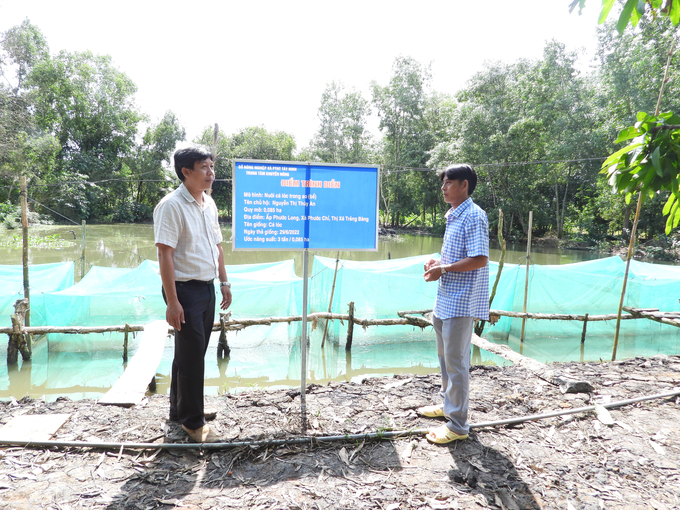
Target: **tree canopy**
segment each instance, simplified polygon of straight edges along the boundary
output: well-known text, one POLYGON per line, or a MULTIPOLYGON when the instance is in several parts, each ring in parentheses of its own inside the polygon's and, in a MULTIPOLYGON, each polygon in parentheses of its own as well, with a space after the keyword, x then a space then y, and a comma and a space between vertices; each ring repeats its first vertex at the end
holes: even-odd
MULTIPOLYGON (((625 26, 620 16, 599 31, 595 66, 584 72, 580 52, 568 51, 560 41, 547 41, 540 59, 488 63, 459 90, 449 95, 432 89, 432 67, 409 56, 396 56, 386 82, 371 81, 368 96, 337 81, 328 83, 319 98, 318 123, 314 137, 300 150, 293 136, 285 131, 270 131, 264 126, 247 126, 230 133, 208 127, 190 142, 211 146, 218 156, 213 194, 223 216, 231 216, 232 158, 317 161, 345 164, 376 163, 382 166, 380 209, 382 222, 391 225, 422 225, 441 230, 446 209, 435 170, 460 161, 475 165, 480 179, 473 199, 488 211, 493 229, 499 207, 505 212, 504 234, 517 237, 526 235, 528 212, 533 211, 537 232, 592 244, 626 237, 630 227, 631 206, 625 199, 641 182, 647 201, 642 208, 639 227, 647 238, 663 234, 665 225, 673 229, 680 217, 673 174, 678 169, 670 156, 676 153, 675 116, 667 113, 680 108, 680 74, 663 70, 678 68, 677 54, 667 49, 677 38, 678 2, 650 0, 634 4, 625 26), (606 159, 610 183, 625 194, 617 195, 598 172, 606 159), (645 153, 641 145, 621 151, 622 144, 654 142, 645 153), (662 83, 665 88, 659 115, 653 115, 662 83)), ((141 221, 147 219, 160 197, 178 184, 170 159, 177 144, 186 140, 186 131, 170 108, 161 119, 150 120, 135 103, 136 85, 109 57, 82 51, 52 53, 42 32, 28 20, 0 35, 0 186, 7 201, 18 203, 17 180, 22 174, 29 178, 32 198, 57 219, 100 221, 141 221)), ((582 7, 585 0, 575 0, 571 8, 582 7)), ((609 0, 602 7, 613 14, 609 0)), ((626 0, 623 11, 633 4, 626 0)))

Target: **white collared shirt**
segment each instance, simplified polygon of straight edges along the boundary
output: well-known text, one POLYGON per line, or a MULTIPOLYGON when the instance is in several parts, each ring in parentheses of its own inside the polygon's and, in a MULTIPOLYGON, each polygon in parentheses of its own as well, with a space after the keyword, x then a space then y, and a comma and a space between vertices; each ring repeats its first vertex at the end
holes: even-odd
POLYGON ((155 243, 170 246, 174 249, 175 281, 199 280, 210 281, 218 277, 219 252, 216 246, 223 241, 219 225, 217 208, 213 199, 204 193, 202 208, 182 182, 178 188, 163 198, 156 207, 153 214, 155 243))

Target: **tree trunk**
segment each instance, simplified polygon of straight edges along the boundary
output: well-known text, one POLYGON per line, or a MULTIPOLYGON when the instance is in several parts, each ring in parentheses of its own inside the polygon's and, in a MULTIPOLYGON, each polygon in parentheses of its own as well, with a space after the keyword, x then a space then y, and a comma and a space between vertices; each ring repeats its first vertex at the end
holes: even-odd
POLYGON ((569 175, 565 184, 565 188, 564 195, 562 203, 562 208, 561 217, 562 219, 559 228, 559 233, 558 238, 562 239, 563 232, 565 213, 566 206, 567 200, 568 189, 569 175))
POLYGON ((630 221, 631 209, 630 204, 626 204, 624 210, 624 212, 622 238, 627 241, 631 238, 629 236, 630 228, 630 221))
POLYGON ((526 234, 528 233, 527 223, 525 222, 521 212, 516 212, 518 213, 515 213, 517 217, 521 227, 523 233, 526 234))
POLYGON ((554 186, 555 190, 555 203, 556 225, 556 230, 558 239, 562 238, 561 237, 560 218, 560 210, 559 189, 557 176, 557 172, 555 172, 555 182, 554 186))

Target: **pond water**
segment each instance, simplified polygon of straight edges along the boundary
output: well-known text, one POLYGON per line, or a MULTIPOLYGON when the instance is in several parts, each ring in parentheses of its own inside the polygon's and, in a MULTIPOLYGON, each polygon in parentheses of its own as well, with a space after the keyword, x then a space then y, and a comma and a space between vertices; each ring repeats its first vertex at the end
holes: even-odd
MULTIPOLYGON (((36 342, 32 362, 8 369, 5 359, 7 335, 0 335, 0 399, 19 398, 25 395, 52 400, 63 394, 73 398, 97 398, 107 391, 124 370, 122 359, 122 335, 119 348, 81 352, 55 352, 49 349, 47 340, 36 342)), ((414 334, 419 341, 392 343, 355 344, 350 354, 345 352, 344 339, 327 342, 326 348, 320 349, 320 332, 312 332, 308 352, 308 382, 322 384, 332 380, 355 380, 373 375, 439 372, 434 339, 414 334)), ((280 328, 280 342, 267 342, 266 347, 240 344, 238 335, 228 337, 233 352, 228 360, 217 360, 217 335, 213 337, 206 359, 206 394, 244 391, 254 387, 300 386, 300 346, 289 326, 273 326, 264 336, 273 334, 274 328, 280 328)), ((84 238, 85 273, 91 266, 136 267, 145 259, 157 260, 152 225, 87 225, 84 238)), ((83 238, 81 226, 40 226, 29 229, 33 247, 29 248, 29 264, 38 264, 69 261, 76 261, 76 280, 80 279, 83 238)), ((339 252, 340 259, 361 260, 380 260, 436 253, 441 250, 442 238, 429 236, 403 235, 398 237, 381 238, 377 252, 339 252)), ((510 340, 512 347, 543 361, 594 359, 611 355, 610 343, 589 342, 585 351, 579 343, 554 353, 549 345, 534 345, 526 349, 510 340)), ((225 243, 225 263, 230 264, 249 264, 294 259, 297 275, 302 276, 302 252, 258 251, 254 252, 231 251, 231 244, 225 243)), ((594 252, 539 247, 532 250, 532 262, 540 265, 570 263, 599 258, 594 252)), ((22 264, 21 231, 0 231, 0 264, 22 264)), ((157 392, 168 393, 173 341, 168 340, 158 372, 157 392)), ((521 263, 525 262, 526 246, 512 244, 506 252, 506 263, 521 263)), ((475 348, 472 363, 505 363, 501 358, 475 348)), ((335 258, 337 252, 310 252, 310 264, 314 254, 335 258)), ((501 251, 491 248, 490 259, 498 261, 501 251)), ((230 239, 230 228, 224 227, 224 239, 230 239)))
MULTIPOLYGON (((153 226, 149 224, 117 224, 113 225, 89 225, 85 227, 85 272, 92 266, 123 267, 128 268, 137 267, 144 259, 157 260, 156 250, 153 239, 153 226)), ((83 229, 79 226, 37 226, 29 228, 29 237, 36 246, 28 249, 29 264, 39 264, 70 261, 76 261, 76 280, 80 279, 83 238, 83 229)), ((401 258, 440 252, 443 238, 423 235, 402 235, 380 238, 378 250, 374 252, 363 251, 339 252, 340 259, 357 260, 379 260, 401 258)), ((297 274, 302 277, 302 255, 300 251, 232 251, 232 243, 224 242, 225 264, 261 263, 295 259, 297 274)), ((597 252, 539 247, 532 247, 532 263, 543 265, 572 263, 602 257, 597 252)), ((21 230, 0 231, 0 264, 22 264, 21 230)), ((523 263, 526 256, 526 245, 512 244, 507 247, 505 262, 510 263, 523 263)), ((336 257, 337 251, 309 251, 311 261, 313 255, 336 257)), ((501 251, 492 245, 490 259, 498 262, 501 251)), ((231 227, 223 227, 223 238, 228 241, 231 237, 231 227)))

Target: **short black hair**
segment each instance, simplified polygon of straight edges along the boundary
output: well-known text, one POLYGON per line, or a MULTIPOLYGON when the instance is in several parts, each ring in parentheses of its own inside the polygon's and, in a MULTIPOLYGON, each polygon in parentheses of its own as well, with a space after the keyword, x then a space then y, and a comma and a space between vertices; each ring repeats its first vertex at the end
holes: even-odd
POLYGON ((445 177, 449 180, 457 180, 461 181, 466 180, 468 181, 468 196, 471 196, 477 184, 477 176, 473 167, 468 164, 455 164, 448 167, 444 170, 438 172, 438 176, 442 182, 445 177))
POLYGON ((178 177, 182 182, 186 179, 182 172, 182 168, 194 169, 195 162, 207 159, 214 161, 214 155, 207 148, 200 146, 185 148, 177 150, 174 154, 174 164, 176 173, 178 177))

